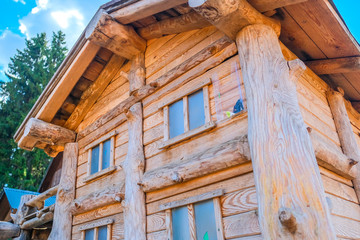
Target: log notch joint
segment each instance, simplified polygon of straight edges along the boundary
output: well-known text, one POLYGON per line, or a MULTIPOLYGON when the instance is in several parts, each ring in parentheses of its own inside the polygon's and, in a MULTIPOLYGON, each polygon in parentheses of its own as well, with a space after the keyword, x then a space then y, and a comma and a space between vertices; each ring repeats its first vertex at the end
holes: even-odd
POLYGON ((88 26, 85 31, 85 38, 93 42, 98 45, 106 48, 118 55, 119 55, 127 59, 132 59, 136 55, 140 53, 145 51, 146 45, 146 41, 137 34, 134 29, 130 26, 125 26, 119 23, 104 10, 101 8, 93 18, 88 26))

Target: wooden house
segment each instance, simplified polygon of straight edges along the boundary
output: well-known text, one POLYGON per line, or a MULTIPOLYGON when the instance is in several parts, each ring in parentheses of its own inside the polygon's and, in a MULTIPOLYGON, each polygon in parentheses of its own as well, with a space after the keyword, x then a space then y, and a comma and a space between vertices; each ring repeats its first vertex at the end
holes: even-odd
POLYGON ((360 178, 359 173, 360 115, 357 110, 360 99, 360 47, 346 27, 331 0, 113 0, 99 9, 16 133, 15 139, 19 147, 30 150, 37 146, 53 157, 63 151, 62 173, 58 187, 52 229, 49 239, 132 239, 136 240, 153 239, 238 239, 360 239, 360 178))

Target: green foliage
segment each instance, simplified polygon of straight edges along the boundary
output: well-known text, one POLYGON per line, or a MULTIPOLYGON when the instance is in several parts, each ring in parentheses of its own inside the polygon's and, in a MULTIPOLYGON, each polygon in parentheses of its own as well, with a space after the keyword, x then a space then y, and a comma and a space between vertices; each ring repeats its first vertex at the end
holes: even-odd
POLYGON ((58 67, 65 57, 67 50, 65 46, 65 35, 60 31, 53 34, 51 43, 48 43, 45 32, 37 35, 37 36, 26 41, 26 46, 24 50, 17 50, 17 52, 9 64, 9 69, 6 74, 9 79, 9 82, 0 82, 0 190, 6 185, 9 187, 36 191, 50 160, 48 156, 41 150, 37 149, 31 152, 19 149, 13 139, 13 136, 20 125, 55 72, 58 67))

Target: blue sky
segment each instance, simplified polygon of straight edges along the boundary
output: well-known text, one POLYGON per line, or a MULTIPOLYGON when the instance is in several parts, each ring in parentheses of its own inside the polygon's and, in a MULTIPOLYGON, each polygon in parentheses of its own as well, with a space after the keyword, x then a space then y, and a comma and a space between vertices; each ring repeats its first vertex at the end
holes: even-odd
MULTIPOLYGON (((0 80, 7 80, 4 74, 11 57, 16 53, 16 49, 24 49, 24 39, 32 37, 39 33, 46 32, 49 38, 53 31, 62 30, 66 35, 67 44, 69 49, 71 48, 100 5, 101 5, 109 0, 1 0, 0 17, 0 80)), ((360 0, 333 0, 353 35, 360 43, 360 19, 358 15, 360 8, 360 0)))

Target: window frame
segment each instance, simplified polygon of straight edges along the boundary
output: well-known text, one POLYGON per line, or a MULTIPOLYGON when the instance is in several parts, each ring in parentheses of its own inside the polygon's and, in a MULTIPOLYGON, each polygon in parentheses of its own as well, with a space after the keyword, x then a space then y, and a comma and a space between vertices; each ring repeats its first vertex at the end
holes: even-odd
POLYGON ((167 203, 160 205, 160 210, 165 210, 165 214, 166 234, 168 240, 173 240, 172 215, 172 209, 179 207, 187 206, 188 211, 189 223, 190 236, 190 240, 196 240, 196 228, 195 219, 194 204, 211 199, 213 199, 214 212, 215 222, 217 230, 217 240, 223 240, 225 239, 223 222, 222 218, 220 197, 225 194, 223 189, 218 189, 213 191, 203 194, 191 197, 181 200, 167 203))
POLYGON ((211 83, 211 78, 206 78, 199 81, 194 82, 196 83, 189 82, 191 83, 186 84, 180 89, 176 93, 172 93, 166 98, 162 102, 158 108, 163 110, 164 120, 164 141, 159 144, 159 149, 163 149, 199 134, 215 127, 217 125, 211 120, 210 105, 209 90, 209 86, 211 83), (189 115, 188 96, 196 92, 202 89, 203 93, 203 100, 205 120, 203 125, 194 129, 190 130, 189 127, 189 115), (183 101, 184 127, 184 133, 181 134, 170 139, 169 118, 169 106, 173 103, 182 99, 183 101))
POLYGON ((106 220, 102 220, 92 223, 86 224, 80 227, 79 229, 81 232, 81 240, 85 240, 85 234, 86 230, 94 229, 94 239, 92 240, 97 240, 98 234, 98 230, 100 227, 107 226, 107 240, 111 240, 112 236, 112 226, 114 222, 114 219, 104 219, 106 220))
POLYGON ((118 133, 116 130, 114 130, 100 138, 90 144, 85 148, 85 153, 87 150, 88 154, 87 169, 87 175, 83 180, 85 183, 93 180, 99 177, 109 174, 114 171, 116 170, 115 161, 115 138, 118 133), (110 152, 109 167, 102 169, 103 153, 103 143, 110 139, 110 152), (98 171, 92 174, 91 173, 92 151, 92 150, 95 146, 99 145, 99 156, 98 171))

